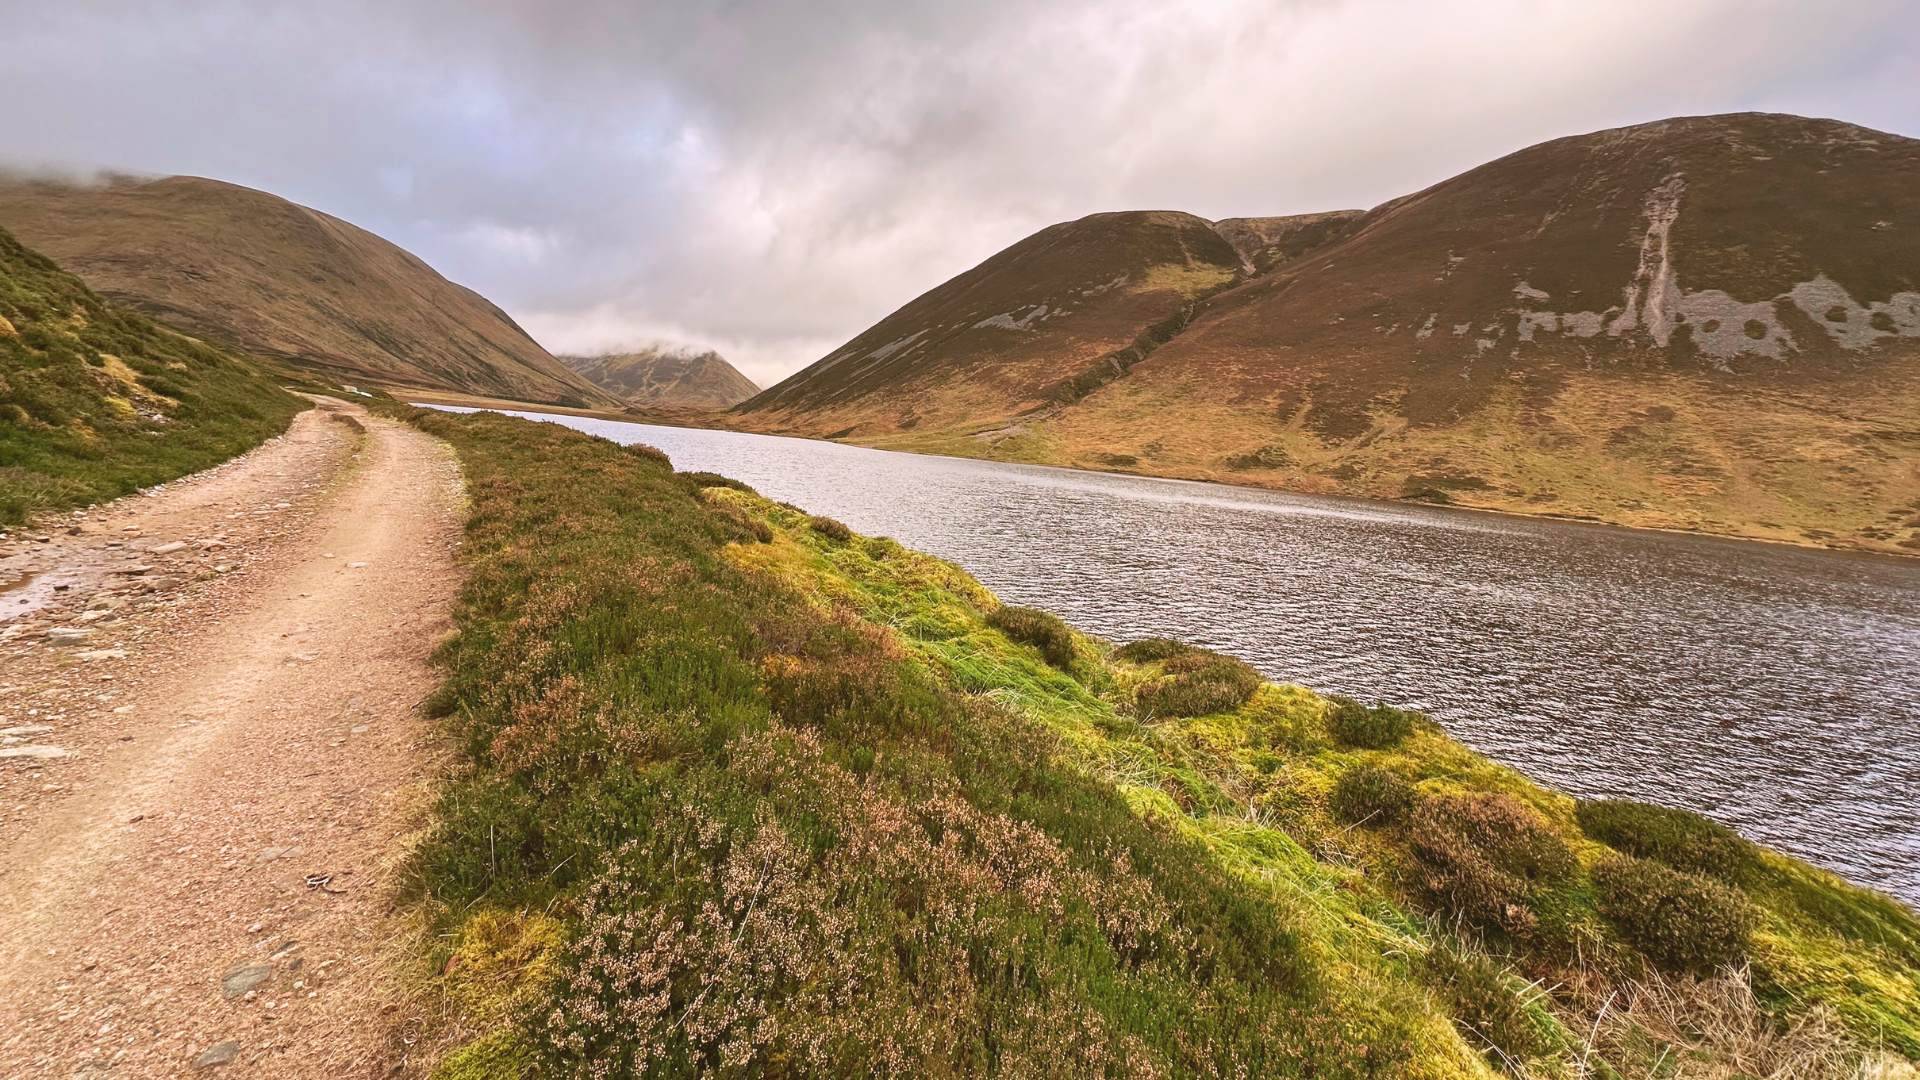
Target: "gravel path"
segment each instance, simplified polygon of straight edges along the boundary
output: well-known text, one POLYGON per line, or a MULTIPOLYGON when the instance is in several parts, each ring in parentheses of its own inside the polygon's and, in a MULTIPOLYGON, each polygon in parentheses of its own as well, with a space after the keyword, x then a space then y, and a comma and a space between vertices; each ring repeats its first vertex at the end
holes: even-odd
POLYGON ((460 473, 449 449, 426 434, 323 398, 281 438, 216 469, 0 541, 0 1076, 177 1075, 350 1076, 388 1073, 400 1058, 404 992, 392 961, 406 930, 394 908, 391 877, 425 805, 432 760, 430 735, 415 706, 435 685, 427 654, 449 625, 461 507, 460 473))

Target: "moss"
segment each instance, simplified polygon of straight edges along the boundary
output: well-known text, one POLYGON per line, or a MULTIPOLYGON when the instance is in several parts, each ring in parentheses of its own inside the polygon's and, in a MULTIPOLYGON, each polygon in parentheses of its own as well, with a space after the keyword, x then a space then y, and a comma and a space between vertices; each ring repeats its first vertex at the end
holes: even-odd
POLYGON ((510 1026, 494 1030, 450 1051, 433 1069, 431 1075, 435 1080, 521 1080, 542 1075, 536 1050, 521 1031, 510 1026))
POLYGON ((538 914, 485 909, 473 913, 459 928, 457 944, 443 966, 443 983, 463 1022, 478 1035, 449 1053, 432 1073, 441 1080, 461 1080, 500 1077, 529 1077, 538 1075, 535 1047, 519 1026, 546 999, 564 942, 564 929, 557 920, 538 914))

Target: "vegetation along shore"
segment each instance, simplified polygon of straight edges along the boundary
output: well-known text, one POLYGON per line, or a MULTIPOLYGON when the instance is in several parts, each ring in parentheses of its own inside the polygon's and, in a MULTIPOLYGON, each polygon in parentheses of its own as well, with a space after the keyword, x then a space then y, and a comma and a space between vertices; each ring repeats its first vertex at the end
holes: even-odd
POLYGON ((1403 1076, 1857 1075, 1920 1055, 1920 923, 1903 907, 1682 812, 1626 802, 1576 802, 1470 752, 1421 715, 1264 682, 1240 661, 1164 640, 1108 646, 1039 611, 1006 607, 957 567, 764 498, 721 476, 677 473, 659 452, 496 415, 415 412, 413 422, 457 448, 472 498, 456 636, 439 651, 448 681, 430 704, 463 756, 416 861, 412 887, 436 931, 428 967, 453 1006, 441 1075, 768 1073, 1403 1076))

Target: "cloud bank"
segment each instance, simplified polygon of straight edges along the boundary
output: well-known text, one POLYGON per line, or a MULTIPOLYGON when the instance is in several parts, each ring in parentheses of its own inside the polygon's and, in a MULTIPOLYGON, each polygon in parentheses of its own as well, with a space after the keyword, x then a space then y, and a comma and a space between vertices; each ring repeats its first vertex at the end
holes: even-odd
POLYGON ((764 386, 807 364, 915 295, 1044 224, 1114 208, 1184 209, 1212 217, 1371 206, 1544 138, 1674 115, 1758 108, 1824 116, 1920 135, 1920 35, 1908 0, 1822 5, 1725 0, 1614 3, 1046 0, 641 3, 603 0, 281 3, 270 0, 188 0, 168 5, 0 0, 9 39, 0 88, 11 118, 0 134, 0 164, 208 175, 272 191, 374 229, 495 300, 553 351, 590 351, 652 339, 716 347, 764 386))

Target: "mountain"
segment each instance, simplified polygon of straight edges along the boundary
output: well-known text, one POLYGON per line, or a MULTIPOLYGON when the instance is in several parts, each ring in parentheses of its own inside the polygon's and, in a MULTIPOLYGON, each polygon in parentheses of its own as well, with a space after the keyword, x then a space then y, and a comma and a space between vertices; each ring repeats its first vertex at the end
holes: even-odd
POLYGON ((1275 217, 1221 219, 1212 223, 1215 230, 1241 254, 1244 267, 1249 273, 1264 273, 1347 235, 1366 214, 1361 209, 1275 217))
POLYGON ((944 430, 998 420, 1083 391, 1133 364, 1192 314, 1197 299, 1239 280, 1243 258, 1205 219, 1171 211, 1098 214, 1043 230, 921 296, 802 372, 740 406, 811 432, 845 434, 925 429, 944 430))
POLYGON ((161 179, 117 178, 97 186, 15 180, 0 182, 0 224, 77 275, 102 295, 202 338, 280 361, 338 382, 441 389, 534 402, 611 406, 613 398, 565 368, 495 306, 472 291, 448 281, 411 253, 344 221, 257 190, 208 179, 178 176, 161 179))
POLYGON ((189 338, 104 300, 76 278, 0 229, 0 526, 15 524, 34 512, 108 499, 218 463, 282 431, 303 403, 248 361, 189 338))
POLYGON ((631 405, 721 410, 729 408, 757 394, 761 390, 715 351, 679 350, 661 347, 650 347, 595 356, 560 356, 559 361, 597 386, 612 393, 631 405))
MULTIPOLYGON (((1079 335, 1036 321, 1019 330, 1017 385, 1007 388, 1011 367, 931 346, 882 366, 869 359, 891 341, 928 341, 947 320, 926 304, 985 274, 1006 311, 1020 312, 1058 291, 1016 255, 1061 227, 1043 231, 921 298, 840 350, 741 407, 748 426, 851 439, 873 445, 1370 496, 1416 498, 1496 509, 1891 550, 1920 548, 1920 141, 1828 120, 1745 114, 1677 119, 1561 139, 1531 147, 1372 210, 1286 219, 1227 219, 1208 227, 1235 249, 1237 278, 1210 294, 1142 360, 1118 366, 1084 394, 1047 396, 1025 390, 1084 370, 1079 335), (970 406, 926 417, 926 386, 970 406), (859 384, 835 375, 847 362, 875 365, 859 384)), ((1088 253, 1080 277, 1122 279, 1138 269, 1088 253)), ((1155 327, 1145 313, 1113 319, 1106 340, 1155 327)))

